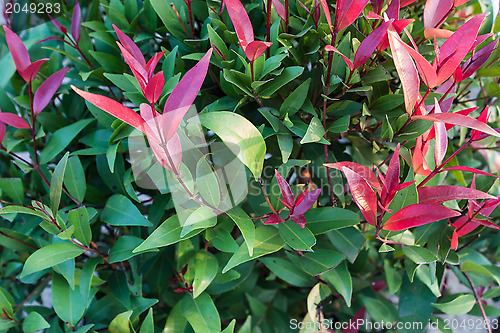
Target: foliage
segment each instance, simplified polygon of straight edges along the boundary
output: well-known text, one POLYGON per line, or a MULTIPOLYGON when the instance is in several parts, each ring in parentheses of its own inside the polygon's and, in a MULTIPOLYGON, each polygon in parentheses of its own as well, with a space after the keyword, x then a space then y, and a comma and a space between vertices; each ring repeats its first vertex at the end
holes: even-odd
POLYGON ((3 27, 0 91, 0 216, 1 273, 0 292, 0 331, 93 332, 204 332, 375 331, 369 327, 345 327, 363 318, 378 323, 412 323, 398 331, 423 332, 429 322, 444 332, 449 331, 440 314, 471 314, 488 330, 499 324, 480 319, 500 315, 493 302, 500 297, 498 184, 499 157, 497 149, 499 94, 498 7, 482 1, 415 0, 304 0, 173 0, 169 6, 165 0, 66 0, 61 15, 34 27, 36 13, 25 11, 3 27), (453 274, 471 291, 454 294, 446 283, 453 274))

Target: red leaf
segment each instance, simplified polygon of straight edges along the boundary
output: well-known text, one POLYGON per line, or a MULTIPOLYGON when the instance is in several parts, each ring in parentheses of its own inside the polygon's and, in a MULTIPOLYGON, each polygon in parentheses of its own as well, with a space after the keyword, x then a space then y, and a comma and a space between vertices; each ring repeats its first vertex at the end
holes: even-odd
MULTIPOLYGON (((175 129, 172 134, 175 132, 185 114, 196 98, 204 80, 210 63, 210 59, 212 52, 211 48, 205 55, 193 68, 189 70, 175 87, 167 100, 164 108, 163 115, 168 115, 168 121, 170 127, 175 129)), ((165 140, 169 140, 170 138, 166 136, 165 140)), ((226 3, 229 7, 230 2, 226 3)))
POLYGON ((30 64, 27 68, 20 72, 20 74, 26 82, 30 82, 31 81, 35 78, 39 71, 41 66, 47 61, 49 60, 49 58, 45 58, 36 61, 30 64))
POLYGON ((0 122, 0 145, 1 147, 1 143, 2 143, 5 136, 6 130, 6 125, 4 123, 0 122))
POLYGON ((153 75, 155 68, 157 65, 162 56, 166 53, 166 51, 162 51, 162 52, 155 53, 155 54, 147 63, 145 69, 146 70, 148 74, 148 78, 151 78, 153 75))
MULTIPOLYGON (((371 57, 375 50, 382 40, 386 35, 388 27, 393 23, 393 19, 384 22, 364 39, 359 46, 357 50, 355 55, 353 64, 354 68, 357 68, 363 64, 371 57)), ((399 0, 393 0, 394 2, 399 0)))
POLYGON ((417 0, 401 0, 401 2, 400 7, 402 8, 410 4, 411 4, 417 0))
MULTIPOLYGON (((485 124, 487 123, 487 121, 489 114, 489 105, 487 105, 481 113, 479 117, 476 119, 478 120, 485 124)), ((477 130, 473 130, 471 134, 471 139, 474 140, 478 140, 481 136, 482 134, 483 133, 477 130)))
MULTIPOLYGON (((446 154, 448 142, 446 127, 444 123, 436 122, 438 123, 434 123, 435 135, 436 135, 435 144, 435 160, 436 166, 440 166, 446 154)), ((434 114, 442 114, 437 98, 435 98, 435 105, 434 114)))
POLYGON ((500 230, 500 226, 490 221, 481 219, 472 219, 471 223, 472 222, 474 222, 492 229, 500 230))
POLYGON ((39 114, 48 104, 57 90, 60 86, 63 80, 69 69, 70 68, 64 68, 53 74, 39 86, 34 95, 33 106, 33 110, 35 115, 39 114))
MULTIPOLYGON (((454 98, 453 97, 443 101, 440 105, 442 111, 445 107, 449 109, 450 108, 454 98), (449 101, 449 106, 443 104, 448 101, 449 101)), ((473 107, 466 109, 457 111, 456 113, 461 114, 466 116, 468 115, 472 112, 478 109, 478 107, 473 107)), ((435 138, 435 131, 434 127, 432 127, 429 132, 429 133, 426 139, 428 141, 434 138, 435 138)), ((447 131, 455 126, 455 125, 445 123, 445 126, 447 131)))
POLYGON ((230 17, 235 29, 240 45, 244 50, 250 42, 254 41, 254 37, 253 28, 250 20, 242 3, 238 0, 224 0, 230 17))
MULTIPOLYGON (((495 49, 496 45, 497 45, 498 41, 493 41, 493 42, 484 47, 480 50, 476 52, 463 64, 462 69, 463 74, 462 75, 462 80, 470 77, 474 73, 488 60, 495 49)), ((456 67, 459 68, 461 67, 456 67)))
POLYGON ((293 210, 293 215, 295 215, 299 214, 299 215, 303 214, 309 210, 316 201, 321 192, 321 189, 315 189, 315 190, 308 192, 303 199, 297 205, 293 210))
POLYGON ((392 156, 386 175, 385 179, 387 184, 387 193, 390 194, 394 192, 398 186, 399 182, 400 168, 399 158, 400 144, 398 144, 392 156))
POLYGON ((119 43, 121 42, 116 42, 121 51, 125 61, 131 69, 133 73, 141 87, 144 92, 147 82, 148 74, 144 67, 126 48, 119 43))
POLYGON ((145 133, 144 126, 144 119, 134 111, 111 99, 107 97, 83 91, 72 85, 71 84, 71 88, 78 94, 86 100, 92 104, 117 118, 134 127, 144 133, 145 133))
POLYGON ((440 172, 446 171, 450 171, 454 170, 470 172, 481 174, 498 178, 499 177, 484 171, 469 167, 465 166, 453 166, 451 167, 450 167, 442 169, 441 170, 440 172))
POLYGON ((149 102, 154 104, 158 100, 162 93, 165 81, 163 74, 163 71, 160 71, 150 79, 148 83, 144 92, 144 94, 146 98, 149 102))
POLYGON ((342 167, 342 171, 343 171, 349 185, 350 190, 353 200, 360 209, 364 217, 368 223, 375 226, 377 222, 377 197, 375 193, 366 180, 357 173, 346 167, 342 167))
POLYGON ((450 249, 456 250, 458 246, 458 235, 456 231, 457 230, 454 230, 452 236, 451 242, 450 249))
POLYGON ((80 39, 81 19, 81 9, 79 3, 79 1, 77 0, 73 10, 71 26, 71 34, 75 40, 77 45, 80 39))
MULTIPOLYGON (((327 22, 331 32, 333 32, 333 28, 331 18, 331 16, 328 4, 327 4, 326 0, 320 0, 321 5, 323 9, 327 22)), ((333 42, 335 42, 334 40, 333 42)), ((338 5, 338 2, 337 3, 338 5)))
POLYGON ((441 186, 427 186, 419 188, 418 191, 419 203, 431 203, 436 204, 452 200, 466 200, 489 199, 494 199, 495 197, 489 194, 472 188, 456 186, 446 185, 441 186))
POLYGON ((291 220, 298 225, 303 228, 304 228, 306 223, 306 219, 305 219, 304 215, 298 214, 293 214, 291 215, 290 216, 291 220))
POLYGON ((347 161, 342 162, 332 163, 323 164, 329 168, 333 168, 342 171, 343 167, 346 167, 357 173, 369 183, 369 184, 380 192, 382 188, 378 179, 372 170, 360 164, 347 161))
POLYGON ((382 228, 389 231, 400 231, 434 222, 445 219, 460 216, 460 213, 443 206, 437 204, 423 203, 418 203, 406 207, 392 215, 385 223, 382 228))
POLYGON ((23 77, 27 82, 28 80, 21 74, 31 63, 28 51, 21 40, 18 35, 13 32, 4 24, 5 35, 6 41, 16 67, 18 71, 23 77))
POLYGON ((427 151, 426 147, 424 146, 422 140, 423 142, 422 136, 421 136, 417 138, 416 143, 412 157, 412 161, 414 172, 417 174, 425 176, 429 175, 431 172, 425 160, 425 155, 427 151))
POLYGON ((469 20, 453 33, 442 45, 439 50, 439 61, 434 61, 437 65, 437 84, 440 84, 450 77, 469 51, 477 37, 478 32, 485 17, 489 13, 484 13, 476 16, 469 20))
POLYGON ((453 6, 453 0, 427 0, 424 6, 423 20, 424 22, 424 28, 437 28, 439 23, 448 15, 452 12, 450 12, 453 6))
POLYGON ((0 122, 11 126, 20 129, 25 129, 30 128, 29 124, 26 121, 26 120, 15 114, 6 112, 0 112, 0 122))
POLYGON ((427 120, 435 122, 441 122, 454 125, 475 129, 484 133, 498 137, 500 137, 500 133, 499 133, 486 124, 474 118, 457 113, 443 113, 439 114, 434 114, 414 116, 412 119, 420 119, 427 120))
POLYGON ((243 49, 245 54, 250 61, 252 62, 254 61, 264 53, 266 49, 272 45, 272 43, 270 42, 254 41, 252 41, 243 49))
POLYGON ((369 0, 337 0, 335 15, 334 33, 337 33, 347 27, 355 21, 359 16, 365 7, 369 0))
POLYGON ((411 115, 416 104, 421 98, 419 91, 420 84, 417 70, 410 55, 404 46, 399 36, 393 27, 389 27, 388 32, 388 36, 392 54, 395 65, 402 84, 404 96, 406 111, 409 115, 411 115))
POLYGON ((67 32, 67 29, 63 26, 55 19, 50 15, 47 16, 51 19, 51 21, 58 30, 64 34, 68 33, 67 32))
POLYGON ((281 223, 285 222, 282 217, 278 215, 273 213, 263 222, 264 225, 275 224, 281 223))
POLYGON ((384 0, 370 0, 370 1, 372 5, 373 11, 378 15, 380 15, 383 7, 384 5, 384 0))
POLYGON ((349 58, 344 55, 337 49, 334 46, 330 45, 326 45, 325 48, 325 50, 330 52, 334 52, 340 55, 341 56, 351 72, 355 69, 353 64, 349 58))
POLYGON ((349 321, 349 325, 346 327, 349 327, 344 329, 343 328, 342 333, 358 333, 360 328, 362 328, 362 325, 358 325, 358 321, 364 320, 366 311, 364 305, 349 321))
POLYGON ((282 201, 289 210, 291 210, 294 206, 294 196, 289 185, 285 179, 279 174, 277 170, 275 170, 275 174, 277 182, 284 200, 282 201))
POLYGON ((143 55, 139 48, 137 46, 130 37, 129 37, 113 24, 112 25, 115 31, 120 42, 123 46, 141 66, 141 67, 145 68, 146 67, 146 63, 143 55))
POLYGON ((278 0, 272 0, 272 2, 279 17, 284 21, 285 21, 286 13, 285 9, 282 3, 278 0))
MULTIPOLYGON (((437 84, 437 76, 436 72, 434 68, 419 52, 402 41, 399 37, 399 42, 406 50, 414 60, 419 73, 422 80, 429 88, 434 88, 437 84)), ((411 35, 405 30, 408 37, 411 38, 411 35)), ((409 40, 413 41, 412 39, 409 40)))
POLYGON ((386 13, 388 18, 391 19, 397 20, 399 19, 400 1, 401 0, 392 0, 385 12, 386 13))

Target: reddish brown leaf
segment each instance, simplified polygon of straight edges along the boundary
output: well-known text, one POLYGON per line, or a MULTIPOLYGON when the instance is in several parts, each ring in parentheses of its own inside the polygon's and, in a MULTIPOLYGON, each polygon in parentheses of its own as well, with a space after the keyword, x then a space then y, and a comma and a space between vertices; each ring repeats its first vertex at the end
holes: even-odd
POLYGON ((342 162, 332 163, 323 164, 329 168, 333 168, 342 171, 342 167, 346 167, 357 173, 369 183, 373 187, 379 191, 381 191, 382 188, 379 181, 377 177, 373 172, 373 171, 368 168, 367 167, 357 163, 346 161, 342 162))
POLYGON ((342 170, 347 180, 349 187, 353 200, 359 208, 364 217, 368 223, 372 225, 376 225, 377 221, 377 197, 375 193, 366 180, 357 173, 346 167, 342 167, 342 170))
POLYGON ((406 207, 392 215, 385 223, 382 228, 389 231, 400 231, 434 222, 445 219, 460 216, 460 213, 443 206, 437 204, 417 203, 406 207))
POLYGON ((490 199, 494 199, 495 197, 489 194, 472 188, 457 186, 445 185, 440 186, 430 186, 420 187, 418 190, 419 203, 431 203, 436 204, 452 200, 467 200, 490 199))
POLYGON ((295 206, 294 201, 295 199, 290 187, 286 180, 281 176, 277 170, 275 170, 275 176, 283 198, 283 202, 288 209, 291 210, 295 206))
MULTIPOLYGON (((334 28, 334 32, 337 33, 347 27, 355 21, 359 16, 365 7, 369 0, 338 0, 336 5, 335 18, 334 28)), ((325 1, 326 0, 321 0, 322 2, 325 1)))

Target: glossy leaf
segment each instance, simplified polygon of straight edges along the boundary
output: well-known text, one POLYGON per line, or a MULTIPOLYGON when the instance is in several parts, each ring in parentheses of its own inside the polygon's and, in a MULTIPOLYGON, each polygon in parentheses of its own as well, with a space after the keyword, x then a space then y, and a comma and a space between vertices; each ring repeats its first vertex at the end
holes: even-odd
POLYGON ((348 182, 350 191, 354 201, 361 211, 367 222, 372 225, 376 225, 377 221, 377 197, 374 191, 368 184, 364 178, 363 178, 357 173, 346 167, 343 167, 342 170, 348 182))
POLYGON ((129 199, 122 195, 116 194, 109 198, 104 209, 101 214, 101 219, 102 221, 114 226, 151 226, 151 223, 141 214, 139 210, 129 199))
POLYGON ((336 5, 334 31, 336 33, 342 30, 347 27, 357 19, 361 13, 368 2, 368 0, 341 0, 337 1, 336 5))
POLYGON ((82 254, 85 250, 74 244, 67 242, 63 242, 61 243, 54 243, 44 247, 36 251, 31 255, 29 256, 24 265, 20 276, 21 278, 28 275, 59 264, 69 259, 74 258, 82 254))
POLYGON ((218 270, 218 262, 215 256, 208 252, 204 251, 198 251, 195 256, 195 264, 194 268, 195 272, 193 284, 193 298, 197 298, 210 284, 217 274, 218 270))
POLYGON ((49 103, 52 100, 53 96, 61 84, 69 68, 64 68, 53 74, 43 82, 40 86, 36 91, 34 95, 33 110, 36 115, 42 111, 49 103))
POLYGON ((80 5, 78 0, 76 0, 76 3, 74 7, 73 6, 73 11, 71 25, 71 34, 76 42, 78 45, 78 43, 80 39, 81 19, 81 10, 80 5))
POLYGON ((232 220, 233 220, 240 230, 247 245, 250 256, 254 255, 253 254, 253 250, 255 237, 255 229, 254 222, 250 218, 246 212, 242 209, 238 207, 235 207, 230 210, 226 212, 232 220))
POLYGON ((217 310, 210 296, 206 293, 203 293, 194 299, 189 296, 184 297, 181 302, 182 311, 193 329, 195 333, 219 333, 221 329, 221 321, 217 310))
POLYGON ((357 50, 354 58, 353 67, 357 68, 366 62, 373 54, 377 47, 380 43, 386 34, 388 27, 393 23, 393 19, 388 21, 385 21, 372 32, 367 36, 363 40, 359 46, 357 50))
POLYGON ((432 203, 436 204, 451 200, 468 200, 491 199, 495 199, 495 197, 487 193, 471 188, 457 186, 445 185, 440 186, 429 186, 418 188, 419 203, 432 203))
POLYGON ((496 131, 486 124, 478 120, 471 117, 456 113, 443 113, 439 114, 432 114, 426 115, 414 116, 413 119, 420 119, 427 120, 435 122, 440 122, 464 127, 474 129, 479 131, 496 137, 500 137, 500 133, 496 131))
POLYGON ((50 190, 50 207, 53 213, 57 215, 57 212, 60 204, 61 196, 63 188, 63 183, 65 171, 69 154, 68 151, 59 162, 56 167, 52 176, 50 190))
POLYGON ((460 213, 440 205, 428 203, 421 203, 408 206, 395 213, 387 220, 383 226, 383 230, 396 231, 400 231, 445 219, 460 216, 460 213))

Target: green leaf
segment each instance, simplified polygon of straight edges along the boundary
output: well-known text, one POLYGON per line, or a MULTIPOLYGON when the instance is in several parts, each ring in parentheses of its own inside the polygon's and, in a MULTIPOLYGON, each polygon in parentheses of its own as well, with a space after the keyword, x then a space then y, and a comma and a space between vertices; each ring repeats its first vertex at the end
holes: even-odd
POLYGON ((403 246, 402 249, 405 256, 412 260, 414 263, 419 264, 429 263, 434 262, 438 259, 436 255, 429 250, 425 248, 416 246, 403 246))
POLYGON ((348 131, 350 121, 350 117, 351 116, 347 115, 336 120, 330 125, 328 126, 327 131, 329 131, 333 133, 344 133, 348 131))
POLYGON ((11 249, 17 251, 31 251, 38 248, 37 244, 35 242, 32 238, 14 230, 9 229, 0 227, 0 246, 11 249))
POLYGON ((59 209, 60 202, 63 186, 63 179, 64 175, 69 154, 68 151, 59 162, 56 167, 52 176, 50 190, 50 207, 54 215, 57 215, 58 207, 59 209))
MULTIPOLYGON (((139 246, 144 241, 137 237, 129 235, 124 235, 117 240, 111 249, 109 253, 108 262, 113 263, 125 261, 139 254, 139 252, 134 254, 133 250, 139 246)), ((151 249, 148 251, 143 252, 155 252, 151 249)))
POLYGON ((309 230, 315 235, 323 234, 329 231, 359 224, 359 218, 357 214, 348 210, 335 207, 322 207, 320 208, 311 209, 304 214, 307 222, 306 225, 309 230))
POLYGON ((319 312, 321 310, 318 305, 323 300, 331 294, 331 291, 327 285, 323 283, 317 283, 311 290, 308 295, 307 300, 307 305, 308 313, 310 318, 318 318, 319 312))
POLYGON ((307 130, 304 136, 300 142, 302 144, 311 143, 320 141, 323 137, 325 133, 325 130, 321 122, 318 117, 313 117, 311 121, 308 126, 307 130))
POLYGON ((366 239, 360 231, 354 227, 349 227, 340 229, 328 231, 326 234, 332 245, 348 259, 352 264, 355 261, 360 251, 364 244, 366 239))
POLYGON ((384 262, 384 267, 385 277, 389 291, 391 294, 395 294, 399 289, 402 283, 402 278, 398 271, 394 268, 392 263, 389 260, 385 259, 384 262))
POLYGON ((49 221, 49 219, 46 214, 38 210, 33 209, 26 207, 14 205, 4 206, 0 211, 0 215, 9 214, 17 214, 15 213, 26 214, 36 216, 48 221, 49 221))
POLYGON ((242 209, 238 207, 235 207, 230 210, 226 212, 232 220, 233 220, 240 230, 242 234, 246 244, 248 248, 249 255, 251 256, 253 255, 253 251, 255 236, 255 229, 254 222, 250 218, 246 212, 242 209))
POLYGON ((298 225, 291 220, 288 220, 283 223, 278 224, 278 229, 283 240, 291 247, 295 250, 308 251, 312 251, 312 246, 316 245, 316 239, 309 229, 307 227, 303 228, 298 225))
POLYGON ((69 193, 77 200, 81 203, 84 199, 86 191, 86 181, 84 171, 82 165, 78 156, 71 156, 68 160, 64 177, 64 184, 69 193))
POLYGON ((75 123, 57 130, 50 138, 47 144, 40 154, 40 164, 45 164, 50 161, 59 153, 68 146, 73 139, 89 124, 95 120, 93 119, 83 119, 75 123))
POLYGON ((221 200, 221 196, 218 179, 212 167, 208 162, 206 158, 201 158, 198 162, 196 168, 196 185, 203 199, 209 204, 214 207, 218 207, 221 200))
POLYGON ((280 236, 278 231, 274 228, 270 228, 263 226, 256 228, 253 252, 253 256, 250 256, 246 245, 242 245, 234 254, 223 269, 222 274, 233 268, 243 263, 251 260, 279 250, 283 247, 285 243, 280 236))
POLYGON ((299 269, 293 264, 289 261, 278 257, 268 256, 267 257, 261 258, 260 261, 279 278, 293 285, 300 287, 308 287, 312 285, 313 281, 310 276, 305 273, 299 269))
POLYGON ((133 310, 129 310, 129 311, 124 312, 117 315, 111 322, 108 328, 109 332, 112 333, 128 333, 132 332, 130 326, 131 325, 130 318, 133 312, 133 310))
POLYGON ((217 310, 210 296, 207 293, 203 293, 195 299, 189 296, 185 296, 181 301, 182 312, 192 327, 195 333, 219 333, 221 329, 221 321, 217 310))
POLYGON ((23 203, 24 195, 24 188, 22 180, 18 178, 3 178, 1 179, 0 180, 0 189, 6 193, 15 203, 21 204, 23 203))
POLYGON ((334 286, 338 293, 340 293, 344 299, 348 307, 352 306, 351 305, 352 289, 352 281, 351 276, 347 267, 346 260, 333 269, 321 274, 322 279, 323 278, 334 286))
POLYGON ((197 252, 195 256, 195 260, 193 288, 193 298, 197 298, 210 284, 213 280, 217 274, 219 268, 217 258, 213 255, 206 251, 202 250, 197 252))
POLYGON ((263 98, 269 98, 278 90, 282 87, 302 74, 304 68, 299 66, 291 66, 284 69, 279 76, 277 76, 272 80, 267 82, 263 85, 258 88, 258 95, 263 98))
POLYGON ((309 86, 312 79, 309 78, 299 86, 285 99, 281 105, 279 112, 281 117, 283 117, 287 114, 292 115, 296 113, 301 108, 305 101, 308 95, 309 86))
POLYGON ((62 320, 74 326, 79 322, 85 311, 86 303, 82 300, 79 288, 79 286, 75 286, 74 291, 70 288, 66 280, 61 276, 55 273, 52 280, 52 303, 57 316, 62 320))
POLYGON ((102 221, 114 226, 152 226, 152 224, 141 214, 139 210, 129 199, 122 195, 116 194, 109 198, 104 209, 101 214, 101 219, 102 221))
POLYGON ((69 211, 68 218, 68 222, 70 226, 74 226, 74 234, 75 238, 85 245, 88 246, 92 240, 92 236, 89 222, 89 218, 88 213, 86 207, 83 206, 76 209, 69 211))
MULTIPOLYGON (((408 323, 422 323, 420 332, 424 332, 424 328, 425 328, 433 311, 431 303, 435 302, 436 298, 426 285, 425 285, 417 279, 412 282, 404 275, 400 291, 399 306, 398 313, 401 322, 408 323)), ((415 332, 414 329, 401 330, 407 332, 415 332)))
POLYGON ((235 113, 229 112, 211 112, 209 113, 203 113, 199 115, 202 125, 213 131, 216 135, 217 134, 228 147, 250 170, 253 174, 256 180, 261 176, 266 149, 264 140, 261 134, 255 126, 245 118, 235 113))
POLYGON ((318 249, 313 252, 307 252, 300 258, 299 262, 305 272, 309 273, 311 275, 317 275, 325 272, 335 267, 345 259, 345 256, 338 252, 332 250, 326 249, 318 249))
POLYGON ((236 325, 236 319, 233 319, 228 325, 221 333, 234 333, 235 323, 236 325))
POLYGON ((404 98, 402 94, 393 94, 391 95, 386 95, 379 98, 376 101, 375 100, 370 108, 371 112, 383 114, 396 108, 404 103, 404 98))
POLYGON ((34 311, 29 313, 27 317, 23 320, 22 326, 23 332, 29 333, 45 329, 50 327, 50 324, 37 312, 34 311))
POLYGON ((56 243, 45 246, 38 250, 28 257, 23 267, 20 277, 21 278, 28 275, 59 264, 69 259, 74 258, 86 251, 73 243, 65 242, 56 243))
POLYGON ((215 214, 212 209, 206 206, 203 206, 198 208, 190 214, 184 223, 182 229, 180 236, 183 237, 189 233, 197 229, 205 229, 209 227, 215 226, 217 222, 217 218, 215 214))
POLYGON ((436 303, 432 303, 433 306, 442 312, 451 315, 460 315, 468 313, 473 307, 476 301, 474 296, 470 294, 460 294, 458 295, 453 295, 452 300, 445 302, 436 303))

